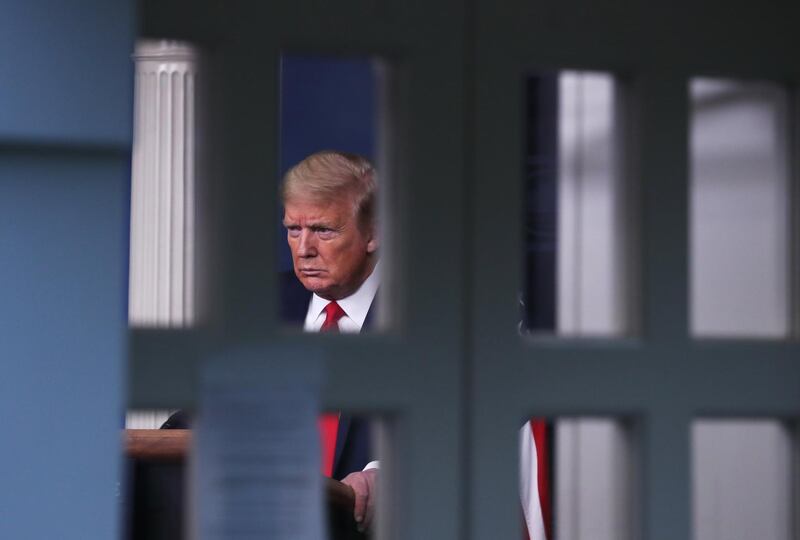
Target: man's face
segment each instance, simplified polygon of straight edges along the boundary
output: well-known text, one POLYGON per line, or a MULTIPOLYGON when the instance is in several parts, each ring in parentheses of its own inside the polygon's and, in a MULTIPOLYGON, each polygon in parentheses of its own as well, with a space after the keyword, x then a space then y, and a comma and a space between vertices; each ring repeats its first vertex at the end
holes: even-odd
POLYGON ((371 273, 374 263, 372 255, 378 248, 378 241, 373 230, 365 231, 359 225, 352 201, 347 196, 332 201, 322 202, 299 198, 285 202, 284 225, 287 230, 287 239, 291 251, 295 273, 305 288, 328 300, 338 300, 355 292, 371 273))

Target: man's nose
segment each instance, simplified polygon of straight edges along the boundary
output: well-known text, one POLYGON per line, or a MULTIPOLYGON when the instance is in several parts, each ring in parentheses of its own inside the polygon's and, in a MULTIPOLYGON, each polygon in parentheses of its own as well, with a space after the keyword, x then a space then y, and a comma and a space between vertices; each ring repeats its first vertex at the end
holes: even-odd
POLYGON ((312 257, 316 255, 316 245, 314 235, 312 231, 302 230, 300 236, 298 244, 297 253, 299 257, 312 257))

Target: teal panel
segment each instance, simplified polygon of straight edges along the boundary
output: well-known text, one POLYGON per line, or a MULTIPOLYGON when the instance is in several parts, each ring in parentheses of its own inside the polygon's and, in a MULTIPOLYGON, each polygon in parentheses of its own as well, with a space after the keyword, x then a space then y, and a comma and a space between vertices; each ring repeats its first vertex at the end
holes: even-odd
POLYGON ((0 141, 30 141, 79 144, 87 142, 103 145, 130 145, 132 118, 132 90, 133 64, 129 56, 133 51, 134 22, 132 2, 121 0, 98 0, 38 1, 13 0, 4 2, 0 19, 0 141))
POLYGON ((120 502, 117 496, 120 461, 120 433, 123 405, 123 370, 126 347, 126 321, 123 302, 125 292, 124 235, 128 156, 123 153, 0 151, 0 430, 3 442, 0 446, 0 539, 116 539, 120 502))

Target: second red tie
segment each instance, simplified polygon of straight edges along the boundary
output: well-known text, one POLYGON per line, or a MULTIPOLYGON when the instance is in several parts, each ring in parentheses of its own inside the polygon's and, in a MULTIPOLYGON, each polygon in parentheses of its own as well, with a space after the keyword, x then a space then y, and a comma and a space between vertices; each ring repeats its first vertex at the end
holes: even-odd
MULTIPOLYGON (((322 473, 329 477, 332 476, 339 419, 339 413, 327 413, 320 415, 319 426, 322 450, 322 473)), ((325 332, 338 333, 339 329, 338 322, 345 313, 335 301, 331 301, 324 309, 326 316, 325 320, 320 328, 320 332, 325 332)))

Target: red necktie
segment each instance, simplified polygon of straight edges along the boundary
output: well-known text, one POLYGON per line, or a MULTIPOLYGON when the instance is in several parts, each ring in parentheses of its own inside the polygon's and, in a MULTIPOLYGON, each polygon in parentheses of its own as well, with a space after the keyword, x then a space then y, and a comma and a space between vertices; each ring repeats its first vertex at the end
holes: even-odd
MULTIPOLYGON (((332 476, 339 419, 339 413, 325 413, 320 415, 319 420, 319 426, 322 454, 322 459, 321 466, 323 475, 330 477, 332 476)), ((339 329, 338 322, 345 313, 335 301, 331 301, 324 309, 326 316, 325 320, 320 328, 320 332, 327 332, 338 333, 339 329)))
POLYGON ((320 328, 320 332, 339 332, 338 322, 345 314, 344 310, 335 301, 331 301, 324 309, 326 316, 325 320, 320 328))

